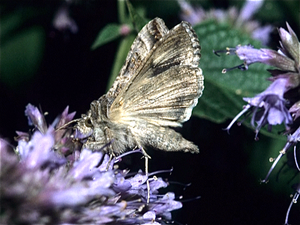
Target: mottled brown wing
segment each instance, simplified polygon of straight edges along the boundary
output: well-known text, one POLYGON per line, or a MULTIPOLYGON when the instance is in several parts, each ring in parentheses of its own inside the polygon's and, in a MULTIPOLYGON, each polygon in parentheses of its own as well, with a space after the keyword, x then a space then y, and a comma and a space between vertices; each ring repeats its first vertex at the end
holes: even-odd
MULTIPOLYGON (((202 70, 198 68, 198 64, 200 57, 200 47, 198 39, 190 24, 183 22, 165 34, 153 45, 151 50, 145 55, 143 55, 144 60, 138 65, 142 68, 135 70, 136 74, 132 76, 121 90, 109 109, 108 115, 111 121, 135 126, 133 125, 140 120, 145 120, 150 123, 162 126, 181 126, 181 123, 189 119, 193 108, 196 105, 204 87, 203 82, 202 70)), ((147 40, 147 33, 139 34, 142 40, 147 40)))
POLYGON ((118 96, 123 89, 128 86, 130 80, 137 75, 142 68, 144 63, 148 57, 150 52, 155 44, 157 42, 165 35, 168 33, 168 29, 165 24, 163 20, 159 18, 156 18, 147 23, 138 34, 132 45, 130 50, 126 58, 125 62, 112 86, 107 93, 106 96, 109 100, 108 104, 112 103, 114 99, 118 96))

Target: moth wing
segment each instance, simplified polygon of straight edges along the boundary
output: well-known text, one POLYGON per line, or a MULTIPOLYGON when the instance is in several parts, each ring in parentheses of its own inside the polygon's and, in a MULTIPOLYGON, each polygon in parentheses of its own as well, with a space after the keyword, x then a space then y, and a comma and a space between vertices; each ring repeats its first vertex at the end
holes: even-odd
POLYGON ((145 61, 148 57, 149 53, 152 49, 156 42, 157 42, 170 31, 166 26, 163 20, 159 18, 155 18, 146 24, 138 34, 136 38, 131 46, 130 50, 126 58, 125 62, 112 86, 106 94, 106 98, 109 99, 108 106, 112 105, 111 104, 120 93, 124 89, 126 89, 131 80, 137 75, 142 68, 145 61))
POLYGON ((188 22, 183 22, 176 26, 155 43, 142 64, 143 66, 136 75, 132 77, 111 105, 108 115, 111 120, 119 123, 132 124, 139 120, 146 120, 150 123, 162 126, 181 126, 181 123, 189 119, 193 108, 196 105, 204 87, 203 82, 202 70, 197 66, 200 58, 200 47, 198 39, 195 33, 188 22))

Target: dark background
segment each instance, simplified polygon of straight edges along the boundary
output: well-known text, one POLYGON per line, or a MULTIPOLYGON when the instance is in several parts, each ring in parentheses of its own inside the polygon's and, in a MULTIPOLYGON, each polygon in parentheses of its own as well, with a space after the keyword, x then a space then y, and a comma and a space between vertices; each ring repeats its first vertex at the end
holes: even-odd
MULTIPOLYGON (((184 204, 183 208, 173 213, 173 219, 180 224, 283 224, 286 211, 291 200, 287 193, 293 193, 292 187, 293 182, 286 184, 286 192, 275 191, 267 185, 260 184, 259 180, 265 176, 267 171, 261 171, 260 175, 249 171, 250 151, 256 151, 248 147, 255 146, 254 139, 254 133, 244 127, 235 127, 229 136, 223 129, 229 123, 217 124, 201 119, 193 117, 181 130, 184 136, 199 146, 200 154, 195 155, 187 153, 169 153, 158 151, 150 151, 150 171, 174 168, 172 174, 161 174, 171 182, 168 190, 175 191, 177 196, 183 195, 184 204), (183 184, 192 184, 185 188, 183 184), (194 199, 199 195, 201 199, 194 199)), ((55 1, 7 1, 2 3, 7 11, 29 6, 47 9, 46 15, 33 21, 40 24, 44 29, 46 37, 45 46, 42 62, 33 78, 16 87, 11 87, 0 81, 0 135, 8 140, 12 145, 16 145, 13 139, 16 130, 27 131, 29 128, 24 114, 25 106, 29 103, 41 107, 44 112, 48 112, 47 121, 51 122, 69 105, 71 111, 77 111, 76 118, 88 110, 90 102, 105 94, 107 83, 119 42, 115 41, 107 44, 93 51, 89 50, 98 33, 107 23, 118 23, 117 6, 116 1, 93 1, 79 2, 71 7, 71 15, 78 25, 79 31, 75 35, 68 31, 58 31, 51 24, 55 10, 60 6, 61 2, 55 1)), ((148 18, 159 16, 163 17, 169 28, 181 21, 177 15, 165 15, 167 10, 149 8, 146 14, 148 18)), ((292 208, 290 219, 290 224, 300 224, 299 203, 292 208)), ((143 161, 137 155, 128 160, 128 165, 139 163, 139 168, 143 169, 143 161)), ((225 8, 229 5, 228 1, 211 1, 216 6, 225 8)), ((281 182, 274 178, 277 174, 273 174, 270 182, 281 182)), ((257 164, 266 162, 262 159, 257 159, 257 164)), ((284 26, 283 20, 280 26, 284 26)), ((162 0, 160 4, 165 4, 162 0)), ((2 15, 6 13, 2 11, 2 15)))

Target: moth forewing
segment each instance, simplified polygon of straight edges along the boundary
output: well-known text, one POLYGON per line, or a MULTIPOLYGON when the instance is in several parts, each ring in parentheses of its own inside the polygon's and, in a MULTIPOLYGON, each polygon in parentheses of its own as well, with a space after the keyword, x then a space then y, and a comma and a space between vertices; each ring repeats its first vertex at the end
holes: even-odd
POLYGON ((114 98, 119 95, 121 90, 123 90, 125 85, 129 84, 131 78, 136 76, 136 75, 140 70, 143 66, 143 62, 146 57, 148 57, 148 53, 152 50, 154 44, 159 41, 162 37, 168 33, 169 31, 165 24, 163 20, 159 18, 155 18, 143 27, 141 31, 138 34, 131 47, 124 64, 120 71, 120 72, 112 86, 109 90, 106 96, 110 98, 114 98))
MULTIPOLYGON (((119 74, 108 93, 97 100, 98 104, 97 108, 91 107, 88 115, 98 115, 97 118, 89 118, 92 122, 93 132, 84 145, 95 150, 101 145, 105 145, 112 140, 112 144, 108 152, 117 155, 126 149, 115 149, 118 148, 131 148, 134 146, 144 149, 146 145, 166 151, 183 151, 198 152, 197 146, 183 138, 180 134, 169 128, 179 126, 190 118, 193 107, 197 104, 198 99, 201 95, 204 88, 202 70, 197 66, 200 58, 200 47, 198 39, 190 24, 183 22, 179 24, 169 31, 162 19, 156 18, 151 21, 140 31, 132 45, 125 62, 119 74), (101 131, 105 137, 100 138, 101 131), (90 112, 97 109, 97 113, 90 112)), ((87 123, 79 122, 77 126, 86 126, 87 123)), ((90 116, 86 116, 81 119, 85 120, 90 116)))

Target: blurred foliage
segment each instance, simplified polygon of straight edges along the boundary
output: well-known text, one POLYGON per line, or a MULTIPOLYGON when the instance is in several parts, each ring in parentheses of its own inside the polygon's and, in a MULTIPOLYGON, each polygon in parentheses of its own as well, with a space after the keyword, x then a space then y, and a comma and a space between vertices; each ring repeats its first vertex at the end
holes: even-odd
POLYGON ((120 30, 122 26, 117 24, 108 24, 108 25, 104 27, 98 35, 93 44, 91 48, 93 50, 103 45, 120 37, 121 37, 120 30))
POLYGON ((32 7, 21 8, 13 10, 9 10, 2 13, 0 22, 1 32, 0 38, 1 40, 0 44, 1 52, 1 64, 0 71, 1 75, 0 80, 9 86, 17 88, 23 82, 34 76, 42 60, 45 46, 45 32, 41 24, 36 22, 40 17, 44 10, 37 11, 32 7))
POLYGON ((38 28, 32 28, 20 33, 10 40, 5 43, 1 48, 1 80, 10 86, 17 86, 28 79, 35 74, 42 59, 44 46, 44 34, 43 29, 36 27, 38 28))

